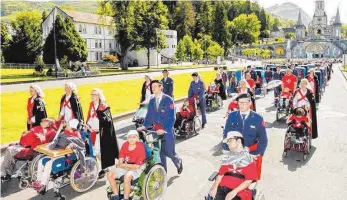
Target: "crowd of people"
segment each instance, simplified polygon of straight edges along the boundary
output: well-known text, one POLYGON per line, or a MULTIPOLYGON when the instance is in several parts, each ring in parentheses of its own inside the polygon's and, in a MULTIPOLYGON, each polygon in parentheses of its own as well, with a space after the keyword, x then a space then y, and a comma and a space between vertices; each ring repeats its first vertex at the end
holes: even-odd
MULTIPOLYGON (((268 144, 265 122, 262 116, 256 112, 255 89, 260 80, 258 75, 249 65, 242 73, 242 79, 237 81, 234 74, 230 78, 230 83, 228 87, 228 75, 220 67, 215 79, 208 88, 197 72, 193 73, 187 96, 179 112, 176 113, 173 93, 174 89, 174 81, 167 70, 162 71, 164 77, 160 80, 154 80, 147 74, 141 90, 140 106, 148 105, 148 110, 142 126, 128 132, 126 142, 119 148, 111 113, 110 108, 102 91, 96 88, 91 91, 91 99, 86 120, 85 120, 79 99, 77 86, 70 81, 65 84, 65 92, 61 98, 58 117, 54 119, 47 116, 44 94, 39 85, 33 84, 29 87, 30 95, 27 104, 27 130, 22 136, 19 143, 11 146, 7 149, 1 168, 1 177, 3 181, 9 179, 10 175, 7 171, 11 162, 17 154, 32 155, 36 146, 47 142, 50 149, 59 148, 73 149, 80 160, 84 159, 85 149, 80 130, 89 131, 92 139, 94 152, 100 164, 99 178, 102 178, 108 168, 107 177, 113 192, 112 198, 118 200, 118 187, 115 179, 124 176, 124 199, 129 199, 131 180, 138 178, 144 169, 144 165, 146 157, 145 148, 139 136, 140 131, 151 128, 155 131, 154 137, 161 137, 162 144, 160 154, 161 163, 167 171, 166 159, 170 158, 177 169, 177 173, 181 174, 183 170, 183 161, 175 151, 175 130, 184 118, 189 119, 194 109, 189 102, 189 98, 195 98, 202 117, 202 129, 207 125, 206 108, 206 93, 217 93, 223 101, 227 99, 226 88, 236 86, 237 96, 231 100, 226 114, 227 118, 223 134, 223 149, 229 152, 223 160, 215 181, 209 193, 210 197, 215 199, 242 200, 252 199, 252 193, 248 188, 253 182, 259 180, 261 176, 262 160, 268 144), (60 134, 59 138, 54 136, 60 134)), ((292 62, 283 74, 279 65, 274 73, 267 67, 265 73, 265 79, 267 83, 276 80, 281 80, 283 84, 274 88, 275 104, 280 96, 284 96, 288 99, 292 98, 292 108, 295 115, 288 118, 287 123, 300 123, 295 126, 302 129, 303 122, 310 128, 313 140, 318 137, 316 106, 320 100, 317 96, 319 92, 318 80, 314 69, 310 70, 307 76, 298 81, 298 77, 292 74, 292 62)), ((38 169, 38 179, 32 186, 41 194, 45 192, 54 159, 46 163, 39 162, 38 169)), ((327 65, 329 69, 329 80, 332 69, 329 62, 315 62, 318 71, 321 65, 327 65)))

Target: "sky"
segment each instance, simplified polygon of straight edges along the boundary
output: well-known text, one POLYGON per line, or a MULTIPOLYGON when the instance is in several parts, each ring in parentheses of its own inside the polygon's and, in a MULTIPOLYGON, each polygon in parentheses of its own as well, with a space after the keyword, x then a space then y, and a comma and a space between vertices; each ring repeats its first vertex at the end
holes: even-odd
MULTIPOLYGON (((302 8, 312 19, 314 13, 315 7, 315 1, 317 0, 258 0, 260 5, 266 8, 270 7, 274 5, 279 4, 279 5, 286 2, 290 2, 295 4, 302 8)), ((325 0, 325 9, 326 13, 328 16, 328 21, 329 23, 331 17, 335 16, 336 14, 337 7, 339 7, 341 20, 343 23, 347 23, 347 0, 325 0)))

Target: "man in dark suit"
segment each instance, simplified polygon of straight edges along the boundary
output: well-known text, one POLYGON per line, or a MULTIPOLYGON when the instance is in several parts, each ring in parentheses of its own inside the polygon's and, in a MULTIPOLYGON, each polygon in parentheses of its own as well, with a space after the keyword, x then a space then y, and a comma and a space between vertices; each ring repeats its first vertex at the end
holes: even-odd
POLYGON ((168 77, 169 73, 168 70, 165 69, 162 71, 163 77, 161 80, 161 81, 163 85, 163 90, 164 94, 165 94, 173 98, 173 86, 174 82, 172 78, 168 77))

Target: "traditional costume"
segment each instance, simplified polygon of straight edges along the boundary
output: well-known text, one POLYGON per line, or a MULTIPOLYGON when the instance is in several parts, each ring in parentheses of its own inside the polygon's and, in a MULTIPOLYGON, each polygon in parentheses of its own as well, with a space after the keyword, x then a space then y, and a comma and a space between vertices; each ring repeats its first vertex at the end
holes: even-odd
POLYGON ((27 130, 29 130, 34 127, 37 126, 39 126, 42 120, 43 119, 47 117, 47 115, 45 107, 45 103, 42 98, 44 97, 44 94, 40 87, 34 84, 29 87, 33 88, 37 92, 37 96, 29 98, 27 104, 27 111, 28 121, 29 119, 31 123, 29 124, 27 121, 27 130))
POLYGON ((308 74, 306 78, 308 81, 310 85, 313 92, 315 98, 315 102, 318 103, 320 103, 320 96, 319 81, 317 75, 314 74, 312 78, 310 74, 308 74))
POLYGON ((225 90, 226 92, 224 85, 224 84, 222 79, 217 79, 217 77, 214 81, 217 86, 219 85, 219 96, 223 99, 221 100, 226 100, 227 96, 226 98, 226 94, 225 90))
POLYGON ((60 102, 60 109, 59 114, 60 112, 60 117, 59 121, 64 120, 67 122, 68 122, 72 119, 77 119, 80 121, 84 121, 84 119, 81 105, 80 104, 78 96, 75 94, 78 92, 76 87, 75 84, 71 83, 67 83, 67 84, 73 91, 71 95, 68 95, 64 94, 60 102))

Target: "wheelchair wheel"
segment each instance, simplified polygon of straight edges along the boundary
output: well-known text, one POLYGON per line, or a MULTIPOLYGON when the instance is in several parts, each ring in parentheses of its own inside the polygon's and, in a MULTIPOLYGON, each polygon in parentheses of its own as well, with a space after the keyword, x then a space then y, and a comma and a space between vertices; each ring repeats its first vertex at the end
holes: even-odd
POLYGON ((200 119, 197 115, 195 118, 194 116, 193 129, 193 130, 195 134, 199 134, 200 129, 201 131, 202 124, 200 119))
POLYGON ((70 184, 73 189, 77 192, 84 192, 88 190, 94 185, 97 180, 98 176, 98 172, 99 172, 97 163, 96 158, 89 157, 85 157, 85 162, 86 168, 84 172, 82 172, 80 160, 77 161, 73 166, 70 173, 70 184))
POLYGON ((167 186, 167 178, 166 171, 162 165, 160 164, 156 164, 151 167, 149 171, 146 175, 144 180, 144 184, 142 188, 142 196, 144 200, 158 200, 162 199, 165 193, 167 186))
POLYGON ((29 168, 29 174, 31 177, 31 181, 36 181, 37 177, 38 163, 39 160, 45 156, 47 155, 42 154, 38 154, 38 156, 37 154, 31 162, 29 168))

